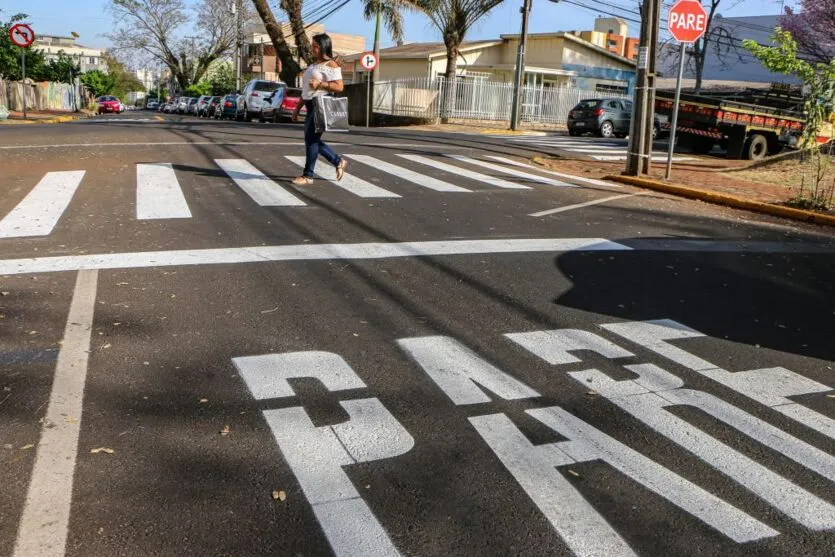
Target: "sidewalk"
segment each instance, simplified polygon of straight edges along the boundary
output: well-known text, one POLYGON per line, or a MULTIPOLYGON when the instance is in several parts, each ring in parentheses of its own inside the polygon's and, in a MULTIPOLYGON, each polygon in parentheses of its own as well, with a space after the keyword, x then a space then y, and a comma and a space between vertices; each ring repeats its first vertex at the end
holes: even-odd
MULTIPOLYGON (((717 157, 709 157, 690 163, 674 163, 670 182, 664 180, 665 163, 654 163, 648 176, 637 179, 622 177, 626 163, 579 160, 569 160, 542 156, 532 158, 535 164, 552 170, 585 177, 613 180, 670 194, 722 205, 822 224, 835 225, 835 209, 816 211, 794 208, 786 203, 796 194, 803 183, 808 189, 814 169, 812 161, 802 164, 798 160, 786 159, 750 167, 750 161, 735 161, 717 157)), ((825 180, 825 186, 835 185, 835 167, 825 180)))
POLYGON ((20 125, 40 123, 61 123, 75 120, 88 118, 92 116, 91 112, 84 110, 78 112, 58 111, 27 111, 26 119, 24 120, 22 111, 11 111, 7 120, 0 120, 0 125, 20 125))

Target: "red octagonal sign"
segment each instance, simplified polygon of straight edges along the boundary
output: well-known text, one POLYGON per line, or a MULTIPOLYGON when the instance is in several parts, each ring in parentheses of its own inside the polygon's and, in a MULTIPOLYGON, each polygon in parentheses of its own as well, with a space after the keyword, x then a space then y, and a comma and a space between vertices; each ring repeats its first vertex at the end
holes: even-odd
POLYGON ((668 16, 668 29, 674 38, 681 43, 692 43, 699 39, 705 32, 707 24, 707 16, 706 12, 698 0, 679 0, 670 9, 668 16))

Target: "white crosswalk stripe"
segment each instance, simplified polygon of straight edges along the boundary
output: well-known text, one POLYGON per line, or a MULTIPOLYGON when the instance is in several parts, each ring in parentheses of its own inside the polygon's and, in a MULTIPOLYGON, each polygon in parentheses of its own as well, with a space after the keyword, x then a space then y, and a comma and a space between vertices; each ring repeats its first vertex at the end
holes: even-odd
POLYGON ((411 161, 420 163, 451 174, 455 174, 501 188, 510 189, 530 189, 529 187, 489 176, 452 165, 433 159, 419 155, 407 154, 398 154, 398 156, 411 161))
MULTIPOLYGON (((320 177, 353 194, 363 198, 400 198, 401 196, 395 193, 386 190, 350 174, 346 173, 341 181, 336 181, 336 171, 333 166, 326 164, 317 164, 317 173, 320 177)), ((298 166, 303 168, 305 164, 305 156, 286 156, 286 158, 298 166)))
POLYGON ((347 157, 372 167, 377 170, 391 174, 402 179, 432 190, 442 192, 470 192, 471 190, 454 185, 436 178, 418 173, 398 165, 392 164, 375 157, 364 155, 356 155, 348 154, 347 157))
POLYGON ((510 159, 506 157, 492 155, 488 155, 487 158, 509 165, 536 170, 543 173, 556 176, 582 184, 593 186, 621 188, 622 186, 618 184, 566 174, 539 168, 510 159))
POLYGON ((499 165, 475 159, 461 155, 449 155, 448 153, 447 157, 463 162, 479 166, 498 172, 553 186, 562 187, 578 187, 562 181, 555 180, 516 170, 499 165))
POLYGON ((268 178, 250 163, 243 159, 216 159, 215 163, 243 190, 260 206, 305 206, 304 202, 286 191, 276 183, 268 178))
MULTIPOLYGON (((557 136, 545 137, 537 137, 511 137, 507 138, 510 142, 527 146, 533 146, 548 147, 572 153, 583 155, 595 160, 611 162, 626 161, 628 154, 628 143, 624 140, 607 140, 590 138, 557 136)), ((665 161, 667 154, 661 151, 655 151, 652 155, 652 161, 665 161)), ((681 162, 697 160, 693 157, 681 156, 674 156, 673 162, 681 162)))
POLYGON ((0 222, 0 238, 7 238, 41 236, 50 234, 71 201, 86 171, 63 171, 61 172, 49 172, 21 202, 7 215, 0 222))
POLYGON ((155 219, 188 218, 192 216, 180 186, 172 165, 167 163, 156 163, 152 164, 137 164, 137 177, 136 202, 137 220, 155 219))

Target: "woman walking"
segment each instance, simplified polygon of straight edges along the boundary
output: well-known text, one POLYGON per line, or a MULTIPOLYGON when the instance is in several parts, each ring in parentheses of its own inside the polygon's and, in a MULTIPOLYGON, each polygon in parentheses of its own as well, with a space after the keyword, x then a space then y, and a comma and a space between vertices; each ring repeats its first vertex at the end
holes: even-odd
MULTIPOLYGON (((322 155, 325 159, 336 167, 336 177, 338 182, 343 177, 347 161, 335 153, 322 139, 322 133, 316 133, 314 122, 314 98, 330 93, 337 93, 343 91, 344 87, 340 65, 334 60, 331 38, 326 34, 318 34, 312 37, 311 50, 315 62, 304 71, 302 89, 302 99, 307 111, 305 122, 304 136, 306 149, 306 163, 302 175, 294 179, 292 183, 296 185, 309 185, 313 183, 314 171, 318 156, 322 155)), ((293 122, 297 122, 302 103, 298 103, 292 116, 293 122)))

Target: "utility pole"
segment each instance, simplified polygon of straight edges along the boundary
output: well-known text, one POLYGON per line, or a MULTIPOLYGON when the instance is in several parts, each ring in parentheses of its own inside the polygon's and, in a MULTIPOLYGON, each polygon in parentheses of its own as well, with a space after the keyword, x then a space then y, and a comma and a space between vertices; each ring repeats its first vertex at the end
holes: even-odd
POLYGON ((519 9, 522 14, 522 23, 520 40, 517 54, 516 69, 512 103, 510 128, 515 131, 518 129, 520 117, 520 109, 522 89, 522 85, 524 77, 525 53, 528 29, 528 19, 532 4, 532 0, 523 0, 523 7, 519 9))
POLYGON ((643 0, 641 11, 641 27, 639 43, 639 53, 629 143, 627 164, 625 174, 633 176, 648 172, 652 147, 652 133, 654 106, 649 103, 654 103, 654 91, 655 79, 654 75, 661 0, 643 0))
POLYGON ((236 36, 235 41, 236 46, 235 53, 235 60, 234 64, 236 80, 236 89, 239 93, 241 89, 242 73, 242 66, 243 52, 242 45, 243 41, 242 36, 242 22, 241 18, 242 6, 242 0, 232 0, 231 7, 231 11, 235 19, 236 36))

